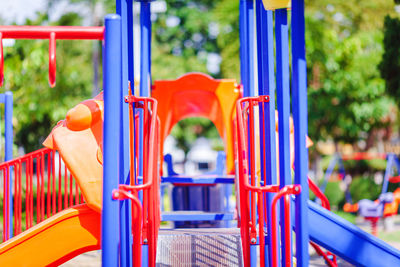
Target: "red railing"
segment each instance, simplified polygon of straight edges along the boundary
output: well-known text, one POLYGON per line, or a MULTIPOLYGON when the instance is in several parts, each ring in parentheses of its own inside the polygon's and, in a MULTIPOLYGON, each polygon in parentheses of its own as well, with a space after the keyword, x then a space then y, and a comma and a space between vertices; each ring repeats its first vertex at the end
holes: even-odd
MULTIPOLYGON (((273 240, 272 247, 275 252, 270 256, 272 261, 277 263, 278 251, 277 231, 276 222, 276 213, 275 204, 281 196, 285 195, 284 207, 286 212, 290 214, 290 203, 289 199, 286 195, 300 193, 300 186, 296 185, 290 185, 280 189, 278 185, 266 185, 266 173, 263 178, 259 173, 262 165, 265 171, 267 165, 266 158, 260 156, 265 149, 264 143, 258 143, 257 135, 265 136, 266 130, 264 120, 260 120, 256 119, 257 110, 264 111, 264 107, 268 104, 269 100, 268 96, 253 97, 243 98, 237 101, 236 133, 238 168, 239 182, 238 180, 239 194, 238 200, 240 213, 240 223, 244 263, 245 266, 250 266, 250 244, 257 244, 257 235, 259 240, 260 256, 260 266, 266 266, 265 257, 265 239, 264 228, 268 219, 271 219, 272 229, 268 229, 268 233, 270 233, 273 240), (272 202, 272 218, 267 218, 266 213, 266 202, 268 193, 277 193, 272 202), (254 131, 259 127, 259 132, 254 131)), ((282 255, 286 260, 290 259, 291 244, 290 231, 290 220, 286 220, 285 229, 282 229, 282 233, 285 237, 285 245, 288 255, 282 255), (284 234, 285 230, 289 232, 284 234)), ((264 119, 264 114, 259 115, 264 119)))
POLYGON ((56 39, 81 40, 103 40, 104 27, 92 27, 70 26, 0 26, 0 86, 3 86, 4 74, 4 59, 2 39, 49 39, 49 83, 51 87, 55 87, 56 71, 56 39))
POLYGON ((159 188, 160 184, 159 167, 159 125, 157 119, 157 102, 154 98, 138 97, 128 95, 125 100, 129 104, 130 152, 130 163, 131 185, 120 185, 118 190, 115 190, 113 197, 120 200, 127 199, 132 199, 132 224, 133 244, 132 248, 133 256, 133 266, 141 266, 141 245, 146 243, 149 247, 149 266, 155 266, 157 241, 158 231, 160 223, 160 209, 159 188), (142 162, 143 178, 141 183, 138 174, 139 158, 139 128, 139 119, 142 119, 143 132, 143 139, 141 145, 143 149, 142 162), (143 199, 142 204, 139 200, 137 193, 143 189, 143 199), (136 109, 142 109, 142 116, 134 115, 136 109))
MULTIPOLYGON (((335 255, 330 252, 329 251, 325 252, 316 244, 312 242, 310 242, 310 243, 317 253, 319 255, 323 257, 327 265, 331 267, 337 267, 337 262, 336 255, 335 255)), ((328 210, 330 210, 330 204, 328 199, 315 183, 309 178, 308 179, 309 187, 310 189, 321 202, 321 206, 328 210)))
POLYGON ((60 157, 56 158, 56 151, 46 148, 44 148, 9 161, 0 164, 0 174, 3 178, 2 198, 3 210, 3 241, 10 239, 10 227, 13 227, 13 234, 17 235, 58 212, 73 206, 84 202, 83 197, 76 182, 60 157), (13 194, 13 215, 10 214, 10 194, 13 194), (13 192, 9 191, 11 187, 13 192))

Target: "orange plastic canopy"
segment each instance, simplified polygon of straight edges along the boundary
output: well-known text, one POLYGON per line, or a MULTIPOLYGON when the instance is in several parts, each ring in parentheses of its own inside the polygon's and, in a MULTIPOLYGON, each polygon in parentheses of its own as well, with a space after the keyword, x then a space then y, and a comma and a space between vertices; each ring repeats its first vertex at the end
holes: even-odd
POLYGON ((234 170, 233 135, 233 120, 236 102, 241 93, 235 80, 231 79, 214 79, 207 75, 200 73, 188 73, 175 80, 165 80, 155 81, 153 88, 152 95, 158 102, 158 114, 160 121, 160 133, 161 131, 160 141, 161 151, 160 156, 163 157, 163 143, 165 139, 170 133, 175 124, 181 120, 190 117, 205 117, 213 122, 225 144, 227 172, 231 174, 234 170))

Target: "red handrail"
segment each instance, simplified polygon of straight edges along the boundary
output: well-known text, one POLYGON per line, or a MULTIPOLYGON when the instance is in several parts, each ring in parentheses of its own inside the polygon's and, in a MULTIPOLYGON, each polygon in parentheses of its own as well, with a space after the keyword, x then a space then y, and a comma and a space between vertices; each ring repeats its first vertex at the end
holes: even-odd
POLYGON ((71 26, 0 26, 0 86, 3 86, 4 76, 4 60, 2 39, 49 39, 49 83, 51 87, 55 87, 56 69, 56 40, 103 40, 104 36, 104 27, 93 27, 71 26))
MULTIPOLYGON (((328 199, 315 183, 309 178, 308 179, 309 187, 311 191, 315 194, 315 196, 321 200, 321 206, 328 210, 331 210, 329 201, 328 199)), ((337 266, 337 262, 336 255, 335 255, 328 251, 329 252, 324 252, 318 245, 312 242, 310 242, 313 247, 318 254, 324 258, 328 266, 332 267, 336 267, 337 266)))
MULTIPOLYGON (((280 198, 284 196, 285 197, 284 202, 284 210, 286 218, 290 218, 290 199, 289 194, 296 194, 294 195, 300 194, 302 188, 298 185, 289 185, 284 187, 274 196, 271 206, 272 206, 271 213, 272 216, 271 221, 271 226, 273 230, 271 232, 272 248, 272 266, 278 266, 278 247, 277 232, 273 229, 277 229, 277 203, 280 198)), ((285 220, 284 230, 282 231, 284 235, 285 241, 285 251, 287 252, 284 256, 285 266, 291 266, 291 253, 288 253, 288 251, 291 251, 291 231, 290 220, 285 220)))
MULTIPOLYGON (((260 254, 260 266, 265 266, 265 241, 264 226, 267 220, 265 212, 267 209, 265 205, 267 196, 267 193, 287 194, 295 192, 300 192, 300 186, 296 185, 292 185, 279 189, 279 185, 266 185, 266 173, 264 172, 262 178, 258 174, 257 170, 261 165, 266 170, 267 163, 265 157, 257 156, 260 155, 261 151, 265 151, 265 143, 256 144, 256 139, 255 124, 259 123, 260 136, 265 136, 266 131, 265 124, 263 120, 256 121, 254 108, 259 108, 260 112, 263 112, 265 106, 269 101, 269 96, 245 97, 237 101, 236 132, 236 140, 237 150, 235 154, 238 160, 238 172, 239 178, 238 182, 239 190, 239 199, 240 221, 239 221, 241 232, 244 263, 246 267, 250 265, 250 244, 256 244, 258 231, 260 254), (260 162, 259 167, 255 162, 260 162), (262 144, 262 149, 259 148, 262 144)), ((289 232, 284 235, 288 238, 286 247, 289 254, 284 256, 289 258, 291 254, 290 239, 290 220, 287 220, 287 229, 282 229, 282 235, 284 230, 289 232)), ((275 224, 272 228, 268 230, 272 238, 276 237, 278 229, 275 224)), ((290 210, 288 201, 286 201, 286 216, 289 216, 290 210)), ((260 114, 264 117, 264 113, 260 114)))
POLYGON ((159 149, 158 144, 159 126, 157 120, 157 102, 155 99, 146 97, 136 97, 132 95, 130 90, 129 95, 125 97, 125 102, 129 103, 130 155, 130 161, 131 185, 120 185, 118 190, 115 190, 115 198, 122 199, 130 198, 133 202, 132 209, 132 225, 136 225, 136 228, 132 230, 134 240, 132 249, 135 256, 134 266, 140 266, 141 258, 141 244, 148 244, 149 248, 149 266, 155 266, 155 262, 158 232, 160 221, 159 186, 160 180, 158 168, 158 158, 159 149), (142 118, 134 115, 135 107, 143 110, 142 117, 143 123, 143 140, 142 144, 143 150, 143 161, 142 165, 143 175, 143 180, 142 184, 138 184, 138 151, 139 133, 138 121, 142 118), (143 190, 143 203, 138 202, 137 195, 139 190, 143 190))
POLYGON ((142 266, 141 259, 141 247, 140 245, 142 241, 142 215, 143 211, 141 202, 139 200, 135 195, 130 192, 123 189, 118 189, 113 191, 113 199, 124 200, 129 198, 132 202, 132 218, 133 224, 132 222, 133 243, 132 250, 133 266, 142 266))
POLYGON ((9 195, 13 193, 9 191, 10 183, 13 183, 14 192, 13 201, 13 232, 15 236, 60 211, 75 205, 83 203, 83 197, 76 182, 74 187, 74 179, 66 166, 62 169, 61 167, 63 163, 61 157, 59 157, 58 164, 59 171, 57 176, 56 171, 55 150, 44 148, 0 164, 0 176, 3 172, 3 241, 9 240, 10 221, 9 206, 10 208, 9 195), (24 223, 22 217, 24 212, 26 216, 24 223), (25 211, 23 208, 23 202, 25 202, 25 211), (56 186, 58 179, 58 189, 56 186), (75 195, 75 202, 73 200, 75 195))

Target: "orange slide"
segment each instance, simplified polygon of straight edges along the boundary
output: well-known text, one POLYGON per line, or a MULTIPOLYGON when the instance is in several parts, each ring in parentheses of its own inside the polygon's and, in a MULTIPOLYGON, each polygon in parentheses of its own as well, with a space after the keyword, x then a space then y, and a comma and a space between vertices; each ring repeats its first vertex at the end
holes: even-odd
POLYGON ((67 114, 66 119, 58 123, 44 143, 46 147, 55 149, 59 152, 68 168, 78 183, 87 204, 77 206, 60 212, 5 242, 0 245, 0 266, 14 266, 17 261, 19 266, 57 266, 80 254, 88 251, 100 249, 101 202, 102 180, 102 154, 101 150, 102 134, 103 108, 102 93, 93 99, 84 101, 73 108, 67 114))
POLYGON ((80 205, 60 212, 13 238, 0 245, 0 266, 14 266, 17 261, 19 266, 57 266, 80 254, 88 251, 100 249, 100 214, 91 209, 86 205, 80 205))

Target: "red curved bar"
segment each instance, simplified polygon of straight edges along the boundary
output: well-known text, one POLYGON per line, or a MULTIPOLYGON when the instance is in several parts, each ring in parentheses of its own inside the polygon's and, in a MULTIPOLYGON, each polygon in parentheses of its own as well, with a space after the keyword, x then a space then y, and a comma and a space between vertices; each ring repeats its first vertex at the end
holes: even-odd
POLYGON ((0 31, 3 35, 3 39, 49 39, 50 33, 54 32, 57 36, 57 39, 62 39, 75 40, 79 39, 98 40, 103 40, 104 31, 104 27, 93 27, 71 26, 0 26, 0 31))
POLYGON ((49 83, 50 87, 54 87, 56 78, 56 39, 71 40, 104 40, 104 27, 93 27, 71 26, 0 26, 0 86, 3 86, 4 74, 4 63, 2 39, 49 39, 49 83))
MULTIPOLYGON (((277 205, 276 205, 278 201, 281 197, 285 196, 285 202, 284 204, 285 214, 290 213, 290 199, 287 195, 294 194, 296 195, 301 193, 301 187, 298 185, 289 185, 282 188, 274 197, 272 201, 271 208, 271 214, 272 218, 271 219, 272 229, 271 233, 272 241, 272 266, 278 266, 278 251, 277 228, 277 205)), ((287 251, 291 251, 290 232, 291 234, 290 224, 290 220, 285 220, 285 237, 286 241, 285 242, 287 251)), ((291 254, 286 252, 286 255, 283 255, 286 265, 287 266, 291 266, 291 254)))
MULTIPOLYGON (((315 196, 321 200, 321 206, 328 210, 331 210, 329 201, 322 191, 319 188, 309 177, 308 179, 309 187, 311 191, 315 194, 315 196)), ((325 253, 319 246, 312 242, 310 242, 313 247, 318 254, 324 258, 327 264, 331 267, 336 267, 337 265, 336 255, 335 255, 330 252, 329 251, 325 253), (332 256, 333 258, 331 259, 327 256, 332 256)))
POLYGON ((158 145, 159 125, 157 119, 157 101, 153 98, 133 96, 131 90, 129 90, 129 95, 125 97, 125 102, 129 104, 129 125, 130 133, 129 135, 131 184, 120 184, 118 190, 115 190, 114 198, 120 199, 129 198, 133 201, 132 210, 132 221, 134 238, 133 247, 133 254, 135 258, 135 266, 140 266, 141 254, 141 244, 148 244, 149 248, 149 266, 155 266, 156 255, 157 237, 160 221, 159 191, 158 153, 158 145), (143 140, 142 144, 143 148, 143 183, 138 185, 138 151, 137 149, 139 141, 139 120, 142 120, 143 126, 143 140), (137 192, 143 189, 143 203, 137 202, 137 192), (143 116, 135 116, 135 109, 142 109, 143 116), (138 220, 137 216, 141 217, 138 220), (140 231, 140 236, 137 232, 140 231))
POLYGON ((315 194, 315 196, 321 200, 321 206, 328 210, 331 210, 329 201, 322 191, 319 188, 310 178, 308 178, 309 186, 310 190, 315 194))
POLYGON ((56 34, 53 32, 50 33, 49 42, 49 84, 52 89, 55 85, 56 77, 56 34))
POLYGON ((129 198, 132 202, 132 218, 134 221, 132 225, 133 240, 132 251, 133 266, 141 266, 141 243, 142 235, 141 237, 142 231, 142 216, 143 212, 142 205, 138 198, 133 194, 129 192, 122 189, 118 189, 113 191, 113 196, 112 194, 113 199, 124 200, 129 198))

